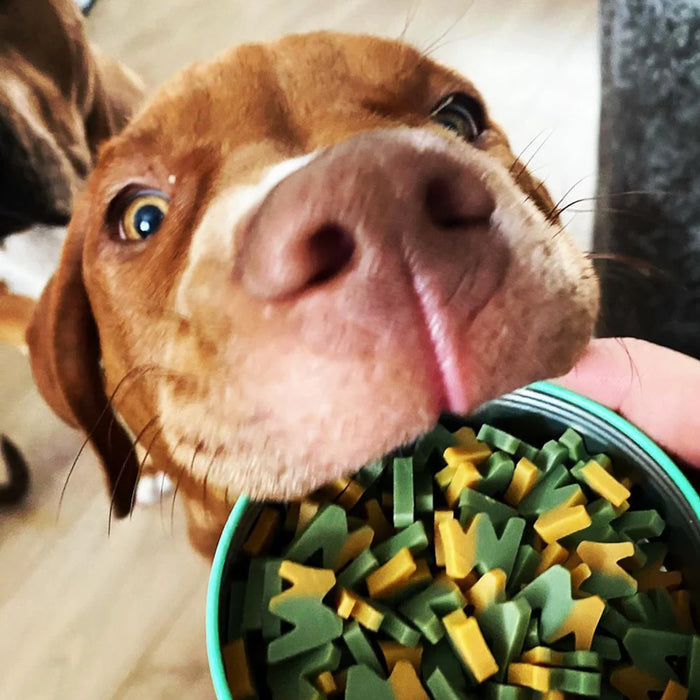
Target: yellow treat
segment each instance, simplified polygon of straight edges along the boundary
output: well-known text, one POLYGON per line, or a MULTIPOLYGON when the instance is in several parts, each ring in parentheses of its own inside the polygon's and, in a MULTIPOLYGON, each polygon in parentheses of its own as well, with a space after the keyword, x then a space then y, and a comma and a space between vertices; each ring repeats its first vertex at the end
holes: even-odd
POLYGON ((286 560, 281 563, 278 571, 280 577, 292 583, 292 587, 270 599, 270 606, 272 607, 289 598, 304 596, 315 596, 322 598, 332 589, 336 581, 335 574, 331 570, 308 567, 286 560))
POLYGON ((445 563, 447 575, 456 579, 463 579, 471 572, 475 565, 476 549, 476 535, 477 529, 474 525, 479 519, 481 514, 477 514, 467 532, 463 531, 458 521, 454 519, 444 521, 440 523, 439 528, 444 547, 445 563))
POLYGON ((447 488, 452 479, 453 478, 457 468, 457 464, 456 462, 452 464, 449 464, 441 470, 434 475, 434 478, 439 487, 443 490, 447 488))
POLYGON ((628 488, 627 488, 602 467, 599 463, 594 460, 590 460, 580 471, 580 475, 591 489, 607 500, 615 507, 619 507, 629 498, 631 494, 628 488))
POLYGON ((691 599, 688 591, 681 589, 671 593, 673 607, 676 620, 680 628, 687 631, 694 631, 694 626, 691 611, 691 599))
POLYGON ((582 563, 582 561, 578 554, 574 551, 575 552, 570 552, 569 556, 565 562, 563 563, 564 567, 571 571, 573 570, 582 563))
POLYGON ((619 565, 619 561, 633 555, 635 550, 633 542, 613 543, 608 543, 584 541, 579 544, 576 551, 584 563, 588 565, 593 572, 598 572, 626 580, 632 588, 637 589, 638 583, 636 579, 628 573, 619 565))
POLYGON ((528 495, 537 482, 540 472, 537 466, 524 457, 520 459, 515 468, 512 479, 504 495, 504 501, 512 506, 518 505, 526 495, 528 495))
POLYGON ((550 691, 550 679, 551 669, 545 667, 524 663, 511 663, 508 667, 507 679, 509 684, 524 686, 545 693, 550 691))
POLYGON ((303 531, 318 511, 321 504, 310 500, 304 500, 299 505, 299 514, 297 523, 296 534, 298 534, 303 531))
POLYGON ((256 693, 253 685, 245 647, 244 639, 238 639, 228 643, 221 650, 226 677, 231 695, 234 700, 242 700, 246 698, 255 697, 256 693))
POLYGON ((534 528, 543 540, 549 544, 559 540, 573 533, 584 529, 590 526, 592 521, 583 504, 571 507, 558 507, 541 514, 534 523, 534 528))
POLYGON ((611 672, 609 680, 611 685, 626 697, 632 700, 648 700, 648 692, 656 690, 660 691, 664 689, 664 683, 656 677, 632 666, 628 666, 620 666, 616 668, 611 672))
POLYGON ((277 532, 281 519, 281 515, 280 511, 274 508, 266 506, 260 514, 249 536, 242 546, 242 551, 251 557, 257 556, 264 552, 266 552, 277 532))
POLYGON ((370 526, 364 526, 359 528, 350 534, 340 550, 333 563, 333 570, 337 571, 361 554, 365 550, 369 548, 374 538, 374 532, 370 526))
POLYGON ((669 680, 662 697, 661 700, 687 700, 688 696, 688 690, 679 684, 672 680, 669 680))
POLYGON ((374 540, 375 545, 384 541, 394 535, 394 529, 387 519, 379 503, 376 499, 371 499, 364 503, 367 523, 375 533, 374 540))
POLYGON ((526 651, 521 654, 521 661, 524 663, 549 666, 561 666, 563 663, 563 654, 547 647, 538 646, 526 651))
POLYGON ((569 556, 569 552, 565 548, 555 541, 545 547, 541 552, 541 556, 540 561, 536 570, 536 576, 537 576, 555 565, 564 563, 569 556))
POLYGON ((403 660, 399 660, 396 664, 389 678, 395 696, 401 700, 430 700, 421 683, 415 669, 410 662, 403 660))
POLYGON ((587 564, 582 563, 571 570, 571 580, 572 592, 575 594, 581 594, 580 587, 583 582, 591 576, 591 569, 587 564))
POLYGON ((417 569, 416 563, 409 549, 405 547, 383 565, 367 576, 365 580, 367 585, 367 589, 371 597, 379 597, 393 591, 397 584, 404 583, 417 569))
POLYGON ((621 505, 616 507, 614 506, 613 505, 613 509, 617 517, 619 517, 626 512, 630 508, 630 504, 629 501, 624 501, 621 505))
POLYGON ((506 573, 501 569, 493 569, 482 576, 469 590, 469 602, 474 606, 476 615, 480 615, 490 604, 505 602, 506 573))
POLYGON ((541 699, 544 700, 566 700, 566 696, 565 696, 564 692, 557 690, 551 690, 542 694, 541 699))
POLYGON ((499 668, 491 652, 484 639, 477 621, 474 617, 467 618, 463 610, 459 609, 443 617, 442 621, 448 634, 465 665, 479 684, 497 673, 499 668))
POLYGON ((351 480, 347 477, 342 477, 322 487, 319 491, 329 500, 335 500, 348 486, 351 480))
POLYGON ((425 560, 420 559, 416 561, 416 570, 411 576, 403 581, 398 581, 384 592, 381 596, 376 596, 379 598, 391 596, 396 594, 412 585, 432 579, 432 574, 429 565, 425 560))
POLYGON ((634 570, 634 574, 638 584, 638 591, 643 592, 657 588, 672 588, 682 584, 682 574, 678 571, 666 571, 662 569, 666 555, 665 547, 656 559, 647 561, 643 567, 634 570))
POLYGON ((316 678, 315 687, 323 694, 328 695, 339 691, 338 687, 334 678, 330 671, 324 671, 316 678))
POLYGON ((481 480, 481 475, 472 462, 465 462, 458 463, 453 477, 445 493, 445 497, 449 506, 453 508, 457 506, 460 495, 465 488, 474 486, 481 480))
POLYGON ((549 643, 554 642, 573 632, 574 633, 576 650, 590 650, 593 638, 598 624, 605 608, 605 602, 597 595, 575 601, 567 619, 557 631, 546 641, 549 643))
POLYGON ((451 510, 439 510, 434 512, 434 549, 435 559, 437 566, 445 566, 444 549, 442 539, 439 529, 440 523, 454 518, 454 512, 451 510))
POLYGON ((359 601, 359 598, 345 589, 340 588, 336 595, 336 611, 339 616, 344 619, 349 619, 356 605, 359 601))
POLYGON ((352 479, 347 486, 337 498, 336 501, 342 507, 347 510, 349 510, 354 507, 363 495, 365 491, 364 487, 358 482, 352 479))
POLYGON ((468 461, 476 465, 480 464, 491 456, 492 452, 486 443, 476 442, 468 446, 449 447, 444 451, 443 456, 447 464, 460 463, 464 461, 468 461))
POLYGON ((453 435, 457 441, 459 447, 470 447, 478 442, 475 431, 471 428, 465 426, 454 432, 453 435))
POLYGON ((423 649, 421 646, 413 647, 407 647, 397 642, 380 640, 378 643, 386 661, 387 667, 390 673, 398 661, 407 661, 417 670, 419 670, 422 658, 423 649))
POLYGON ((393 505, 394 501, 392 493, 384 492, 381 497, 382 508, 387 511, 391 511, 393 509, 393 505))
POLYGON ((378 631, 384 618, 383 614, 364 601, 358 599, 350 615, 361 625, 374 632, 378 631))

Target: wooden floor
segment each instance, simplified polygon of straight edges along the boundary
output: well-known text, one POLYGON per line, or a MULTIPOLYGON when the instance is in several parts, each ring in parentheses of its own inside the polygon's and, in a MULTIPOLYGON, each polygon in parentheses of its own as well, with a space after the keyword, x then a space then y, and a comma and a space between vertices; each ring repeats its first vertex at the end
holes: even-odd
MULTIPOLYGON (((80 445, 79 436, 60 424, 40 400, 32 385, 25 357, 0 346, 0 430, 20 443, 33 467, 33 489, 27 505, 13 513, 0 513, 0 696, 1 700, 212 698, 204 644, 204 610, 208 566, 188 549, 179 512, 171 524, 169 503, 136 512, 132 520, 117 524, 107 538, 108 507, 99 471, 91 454, 82 456, 68 485, 59 518, 58 501, 70 465, 80 445)), ((558 199, 580 179, 575 196, 588 196, 593 191, 598 102, 598 72, 596 38, 596 3, 591 0, 291 0, 98 0, 88 24, 91 37, 108 52, 121 58, 154 86, 184 64, 207 57, 236 42, 267 39, 285 33, 326 27, 399 36, 408 18, 407 39, 473 78, 510 134, 516 152, 535 139, 525 156, 534 155, 533 166, 558 199)), ((589 239, 590 218, 577 214, 570 227, 584 246, 589 239)))

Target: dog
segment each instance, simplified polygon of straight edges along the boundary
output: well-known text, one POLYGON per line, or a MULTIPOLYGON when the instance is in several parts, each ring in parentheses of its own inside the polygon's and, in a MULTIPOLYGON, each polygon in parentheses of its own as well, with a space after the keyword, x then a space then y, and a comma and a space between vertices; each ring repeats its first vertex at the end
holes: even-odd
POLYGON ((430 430, 442 411, 466 413, 488 399, 537 379, 562 374, 572 367, 591 337, 598 307, 598 283, 590 264, 562 229, 550 194, 518 161, 473 84, 403 43, 386 39, 324 32, 286 37, 269 44, 239 46, 210 63, 198 64, 171 79, 130 124, 101 147, 98 161, 76 205, 58 269, 41 298, 27 335, 34 378, 49 405, 67 422, 86 431, 103 464, 115 514, 122 517, 131 510, 141 465, 146 458, 174 480, 186 507, 190 539, 199 551, 210 557, 234 500, 243 492, 260 499, 297 499, 430 430))
MULTIPOLYGON (((57 265, 75 193, 81 188, 96 156, 99 143, 123 128, 142 99, 143 87, 139 79, 123 66, 103 55, 88 43, 81 17, 73 0, 5 0, 0 7, 0 341, 22 348, 35 303, 57 265)), ((4 437, 2 448, 8 473, 7 485, 0 487, 0 504, 15 504, 26 495, 29 479, 27 468, 18 450, 4 437)))

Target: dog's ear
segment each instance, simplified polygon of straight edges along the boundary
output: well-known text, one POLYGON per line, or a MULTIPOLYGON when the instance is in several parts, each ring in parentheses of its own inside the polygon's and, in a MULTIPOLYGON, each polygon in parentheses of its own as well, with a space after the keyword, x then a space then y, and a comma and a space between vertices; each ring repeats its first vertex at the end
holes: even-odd
POLYGON ((80 212, 76 212, 63 251, 58 270, 45 289, 36 309, 27 333, 27 338, 33 375, 40 391, 51 408, 67 423, 86 432, 104 467, 116 515, 122 517, 130 511, 138 475, 138 463, 131 440, 125 430, 117 420, 105 391, 101 367, 99 338, 83 279, 82 264, 83 235, 75 232, 80 230, 80 212))

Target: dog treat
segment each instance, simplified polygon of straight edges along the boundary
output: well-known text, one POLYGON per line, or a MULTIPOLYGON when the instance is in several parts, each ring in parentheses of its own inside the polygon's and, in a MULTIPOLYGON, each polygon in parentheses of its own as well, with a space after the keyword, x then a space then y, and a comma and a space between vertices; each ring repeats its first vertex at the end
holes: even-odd
POLYGON ((224 625, 222 653, 233 699, 254 697, 287 700, 343 697, 352 700, 522 700, 580 698, 637 699, 686 700, 700 696, 700 643, 692 597, 683 587, 682 575, 668 561, 664 518, 636 493, 630 478, 616 475, 613 462, 604 454, 590 455, 583 438, 572 428, 538 448, 494 426, 464 427, 450 433, 442 424, 408 449, 369 464, 352 478, 340 479, 299 504, 263 506, 244 541, 224 592, 229 602, 224 625))

